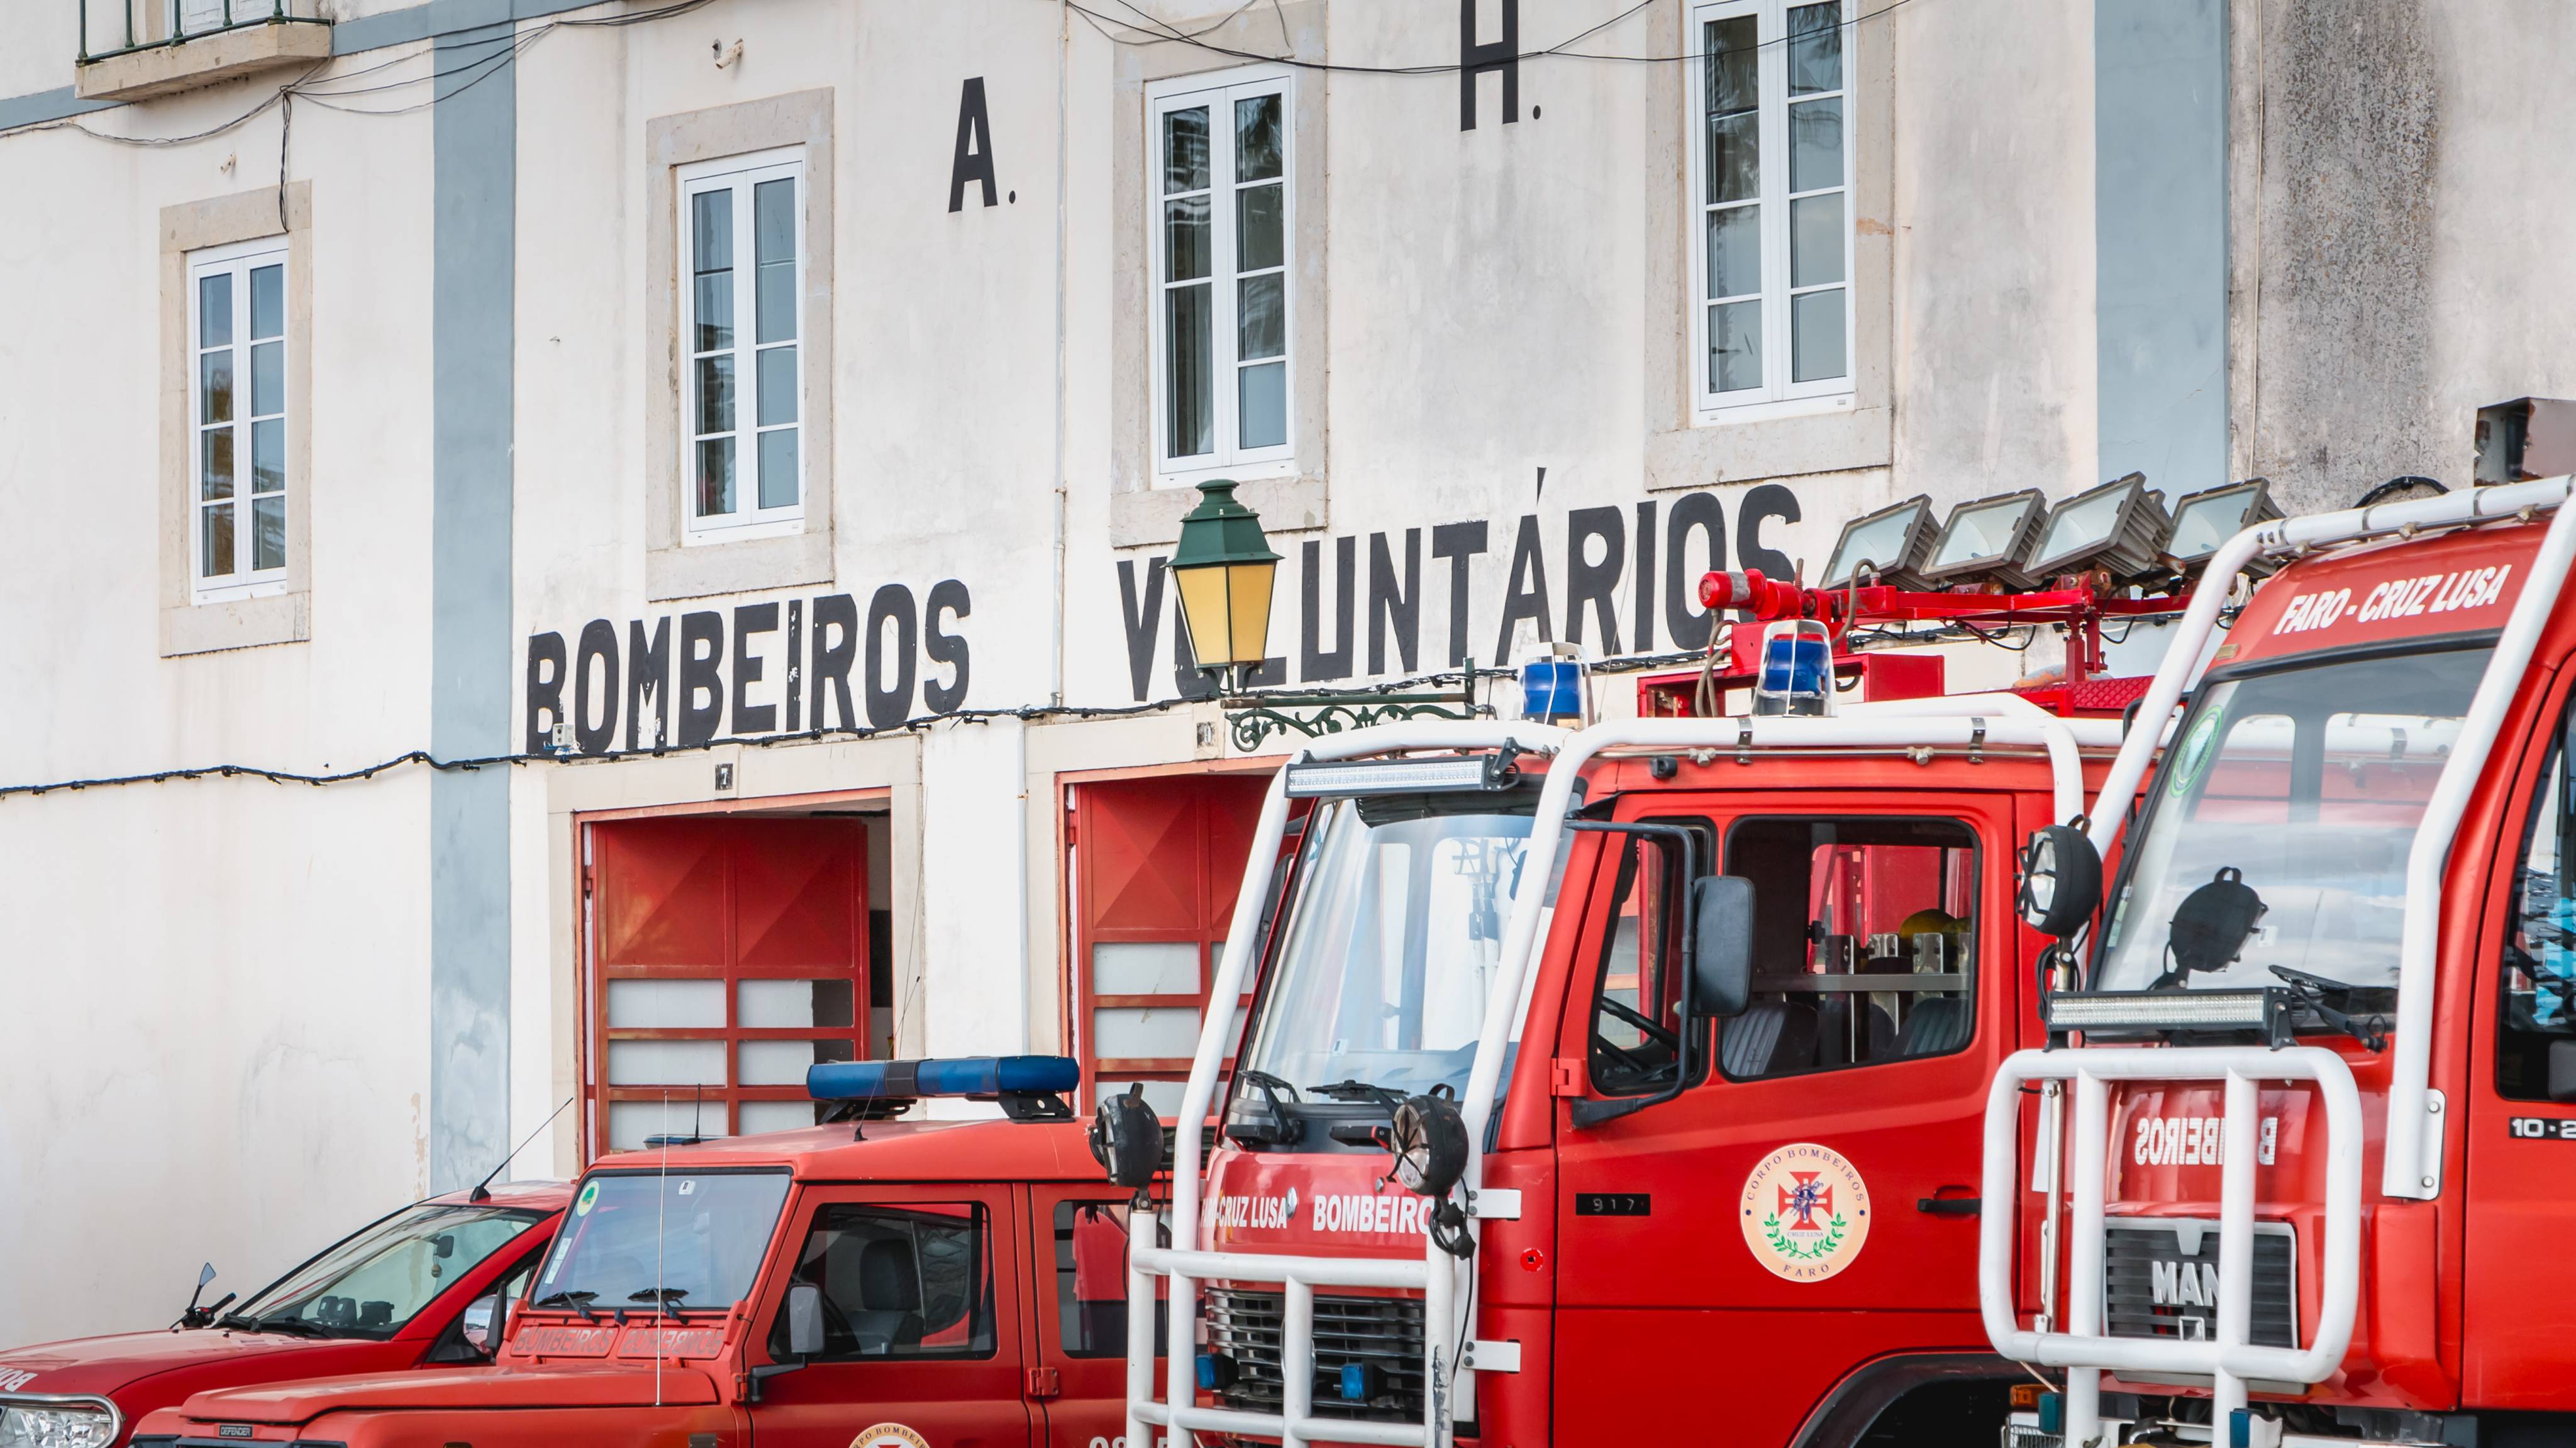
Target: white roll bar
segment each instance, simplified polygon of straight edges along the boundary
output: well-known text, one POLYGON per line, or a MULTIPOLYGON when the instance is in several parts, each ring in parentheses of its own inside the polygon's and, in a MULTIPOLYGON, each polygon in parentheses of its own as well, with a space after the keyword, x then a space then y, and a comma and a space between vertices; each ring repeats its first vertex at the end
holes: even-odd
MULTIPOLYGON (((2062 1333, 2020 1328, 2012 1294, 2017 1212, 1989 1211, 1980 1231, 1979 1303, 1988 1334, 2003 1356, 2067 1369, 2063 1442, 2080 1443, 2098 1434, 2099 1378, 2103 1370, 2207 1375, 2213 1380, 2217 1421, 2245 1405, 2248 1379, 2315 1383, 2334 1373, 2348 1349, 2358 1303, 2359 1180, 2363 1142, 2357 1093, 2340 1055, 2315 1048, 2085 1048, 2019 1053, 2007 1061, 1989 1093, 1982 1189, 1988 1202, 2016 1201, 2020 1086, 2030 1080, 2072 1080, 2075 1092, 2069 1318, 2062 1333), (2220 1288, 2214 1341, 2115 1338, 2104 1336, 2101 1301, 2110 1081, 2222 1080, 2226 1117, 2220 1210, 2220 1288), (2314 1080, 2327 1113, 2327 1183, 2319 1258, 2322 1277, 2317 1318, 2304 1348, 2258 1347, 2249 1342, 2257 1080, 2314 1080)), ((2255 557, 2419 529, 2453 526, 2556 510, 2450 747, 2409 849, 2381 1191, 2387 1197, 2430 1199, 2441 1190, 2443 1097, 2428 1088, 2431 1027, 2445 873, 2457 830, 2576 555, 2576 509, 2565 508, 2572 480, 2562 477, 2262 524, 2238 533, 2216 552, 2140 705, 2139 718, 2158 725, 2128 733, 2091 813, 2090 838, 2107 856, 2178 700, 2198 675, 2216 618, 2245 564, 2255 557)))
MULTIPOLYGON (((2268 522, 2236 534, 2213 555, 2140 705, 2139 720, 2164 721, 2193 681, 2231 582, 2255 556, 2400 532, 2488 521, 2530 511, 2556 510, 2416 829, 2408 860, 2382 1192, 2389 1197, 2429 1199, 2439 1194, 2442 1169, 2441 1095, 2428 1089, 2434 980, 2444 871, 2467 800, 2484 769, 2506 710, 2523 681, 2539 635, 2555 605, 2576 549, 2576 510, 2563 508, 2572 480, 2565 476, 2527 483, 2474 488, 2429 498, 2268 522)), ((2103 803, 2131 799, 2144 777, 2159 729, 2132 730, 2114 761, 2094 808, 2088 835, 2106 859, 2127 812, 2103 803)))
POLYGON ((2247 1379, 2315 1383, 2334 1373, 2351 1341, 2359 1283, 2359 1195, 2364 1142, 2357 1089, 2343 1058, 2325 1048, 2222 1047, 2155 1049, 2091 1047, 2019 1052, 2006 1059, 1991 1087, 1986 1109, 1980 1227, 1979 1300, 1985 1329, 2001 1356, 2068 1370, 2063 1443, 2082 1444, 2098 1435, 2099 1377, 2103 1370, 2210 1376, 2216 1385, 2216 1422, 2246 1403, 2247 1379), (2109 1082, 2213 1079, 2225 1083, 2217 1319, 2212 1339, 2112 1338, 2103 1333, 2109 1082), (2319 1309, 2305 1347, 2260 1346, 2250 1342, 2256 1155, 2260 1121, 2258 1081, 2315 1081, 2325 1112, 2325 1195, 2319 1309), (2075 1111, 2068 1312, 2064 1331, 2041 1332, 2019 1327, 2013 1295, 2018 1193, 2021 1087, 2040 1079, 2072 1082, 2075 1111))
MULTIPOLYGON (((1281 1436, 1291 1446, 1303 1441, 1303 1429, 1285 1416, 1225 1413, 1225 1423, 1193 1421, 1206 1411, 1193 1407, 1196 1383, 1192 1333, 1197 1315, 1197 1275, 1219 1263, 1246 1280, 1302 1281, 1306 1285, 1373 1285, 1337 1274, 1379 1264, 1358 1260, 1309 1259, 1320 1266, 1301 1275, 1294 1259, 1196 1252, 1202 1172, 1200 1123, 1207 1118, 1232 1026, 1231 1010, 1207 1010, 1175 1128, 1172 1219, 1178 1253, 1157 1246, 1149 1213, 1131 1222, 1127 1442, 1137 1448, 1147 1448, 1144 1423, 1281 1436), (1152 1399, 1153 1293, 1150 1274, 1169 1275, 1169 1353, 1165 1404, 1152 1399)), ((1416 750, 1516 749, 1535 754, 1553 754, 1568 734, 1545 724, 1406 721, 1323 736, 1302 750, 1303 760, 1329 761, 1416 750)), ((1239 1000, 1260 941, 1260 925, 1286 824, 1286 770, 1279 772, 1266 792, 1223 953, 1210 985, 1210 1001, 1239 1000)), ((1419 1445, 1428 1439, 1418 1430, 1415 1437, 1388 1441, 1419 1445)), ((1426 1351, 1434 1336, 1426 1309, 1426 1351)), ((1425 1264, 1401 1263, 1419 1276, 1425 1264)), ((1283 1382, 1299 1376, 1283 1370, 1283 1382)))
MULTIPOLYGON (((1469 1268, 1427 1243, 1422 1260, 1306 1258, 1199 1250, 1201 1141, 1193 1124, 1206 1119, 1231 1028, 1230 1015, 1208 1012, 1183 1097, 1174 1154, 1173 1248, 1160 1247, 1150 1213, 1130 1219, 1127 1442, 1147 1448, 1146 1425, 1272 1437, 1293 1448, 1313 1439, 1445 1448, 1451 1437, 1446 1385, 1470 1326, 1456 1322, 1459 1276, 1469 1268), (1312 1417, 1311 1377, 1286 1366, 1311 1356, 1313 1289, 1318 1286, 1419 1288, 1424 1301, 1425 1419, 1419 1426, 1312 1417), (1281 1414, 1197 1408, 1193 1331, 1200 1279, 1283 1283, 1281 1414), (1170 1278, 1166 1398, 1155 1400, 1153 1382, 1155 1276, 1170 1278)), ((1547 725, 1399 723, 1324 737, 1304 750, 1303 760, 1341 760, 1409 751, 1513 747, 1533 754, 1553 754, 1524 858, 1542 865, 1521 873, 1463 1104, 1470 1154, 1463 1185, 1471 1195, 1481 1184, 1481 1151, 1500 1083, 1501 1063, 1536 949, 1538 921, 1575 787, 1586 764, 1604 752, 1798 748, 2039 747, 2049 756, 2056 815, 2071 820, 2083 804, 2077 734, 2062 720, 2013 695, 1889 702, 1852 718, 1754 717, 1627 720, 1601 724, 1573 736, 1547 725)), ((1285 826, 1285 770, 1265 797, 1223 957, 1211 983, 1210 1000, 1235 999, 1242 993, 1285 826)))

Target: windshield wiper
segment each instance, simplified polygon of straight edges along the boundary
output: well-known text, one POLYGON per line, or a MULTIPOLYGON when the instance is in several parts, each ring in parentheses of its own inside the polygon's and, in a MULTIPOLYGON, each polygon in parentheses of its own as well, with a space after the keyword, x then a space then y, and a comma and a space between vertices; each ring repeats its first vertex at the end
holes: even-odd
POLYGON ((235 1312, 219 1320, 218 1325, 243 1331, 258 1332, 274 1331, 288 1335, 311 1338, 326 1338, 339 1336, 321 1324, 284 1314, 254 1318, 235 1312))
POLYGON ((600 1320, 588 1305, 600 1294, 594 1291, 583 1290, 558 1292, 534 1301, 529 1305, 538 1309, 568 1309, 590 1324, 597 1324, 600 1320))
POLYGON ((687 1289, 667 1287, 640 1290, 629 1295, 628 1301, 654 1304, 658 1311, 674 1318, 685 1319, 686 1313, 679 1304, 688 1294, 687 1289))
POLYGON ((1298 1088, 1284 1078, 1252 1068, 1238 1067, 1234 1073, 1238 1078, 1269 1088, 1274 1092, 1285 1093, 1291 1104, 1301 1100, 1298 1088))
POLYGON ((1364 1101, 1376 1103, 1387 1112, 1391 1120, 1403 1100, 1401 1096, 1385 1088, 1351 1078, 1336 1082, 1317 1085, 1308 1088, 1314 1095, 1337 1101, 1364 1101))
POLYGON ((2388 1024, 2384 1016, 2374 1013, 2364 1019, 2327 1005, 2324 1000, 2329 993, 2342 997, 2348 1005, 2358 989, 2346 983, 2284 966, 2270 966, 2272 973, 2287 983, 2303 1007, 2318 1016, 2326 1025, 2349 1035, 2374 1054, 2385 1051, 2388 1024))

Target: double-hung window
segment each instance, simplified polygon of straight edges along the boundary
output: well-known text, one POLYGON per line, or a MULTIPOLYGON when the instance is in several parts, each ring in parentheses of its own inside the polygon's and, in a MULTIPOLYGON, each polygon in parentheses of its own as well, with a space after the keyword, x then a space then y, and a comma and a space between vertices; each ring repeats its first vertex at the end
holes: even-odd
POLYGON ((193 598, 202 603, 282 592, 287 588, 287 240, 283 236, 200 251, 189 256, 191 472, 193 598))
POLYGON ((1847 0, 1729 0, 1692 11, 1698 84, 1691 88, 1692 183, 1697 205, 1693 364, 1699 411, 1710 417, 1749 405, 1809 402, 1852 392, 1851 177, 1847 0))
POLYGON ((707 542, 798 531, 804 514, 800 340, 804 230, 804 157, 799 147, 704 162, 680 172, 684 453, 687 542, 707 542))
POLYGON ((1165 485, 1186 485, 1213 470, 1290 459, 1293 397, 1290 378, 1292 82, 1285 74, 1261 74, 1214 84, 1205 76, 1174 82, 1152 95, 1148 169, 1151 211, 1156 457, 1165 485))

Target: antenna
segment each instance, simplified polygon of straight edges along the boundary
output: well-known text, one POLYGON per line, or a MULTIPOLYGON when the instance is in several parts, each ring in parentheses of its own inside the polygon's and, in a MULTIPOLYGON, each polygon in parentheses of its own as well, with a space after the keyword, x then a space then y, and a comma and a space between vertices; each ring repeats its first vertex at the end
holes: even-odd
POLYGON ((654 1407, 662 1407, 662 1360, 665 1343, 664 1314, 667 1303, 664 1293, 664 1263, 667 1247, 668 1162, 669 1140, 667 1121, 669 1094, 667 1088, 663 1093, 663 1113, 665 1129, 661 1136, 660 1167, 660 1183, 657 1192, 656 1277, 654 1287, 654 1407))
POLYGON ((573 1098, 567 1097, 566 1101, 560 1105, 533 1131, 507 1154, 469 1193, 469 1201, 479 1203, 490 1199, 489 1186, 517 1155, 536 1139, 572 1102, 573 1098))

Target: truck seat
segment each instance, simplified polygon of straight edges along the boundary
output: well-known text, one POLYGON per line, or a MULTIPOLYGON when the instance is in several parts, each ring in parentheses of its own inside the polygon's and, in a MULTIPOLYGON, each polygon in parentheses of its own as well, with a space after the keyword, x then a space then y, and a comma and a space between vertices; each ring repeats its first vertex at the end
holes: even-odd
POLYGON ((1725 1023, 1720 1050, 1720 1066, 1727 1076, 1738 1079, 1761 1077, 1802 1069, 1813 1063, 1818 1030, 1813 1009, 1781 1001, 1766 1001, 1755 1004, 1725 1023))
POLYGON ((1967 1042, 1974 1026, 1967 1001, 1960 996, 1928 996, 1917 1000, 1908 1012, 1898 1035, 1896 1054, 1901 1057, 1933 1056, 1960 1050, 1967 1042))
POLYGON ((867 1241, 859 1259, 858 1308, 847 1315, 862 1354, 880 1354, 919 1346, 923 1332, 919 1280, 911 1242, 900 1238, 883 1238, 867 1241))

